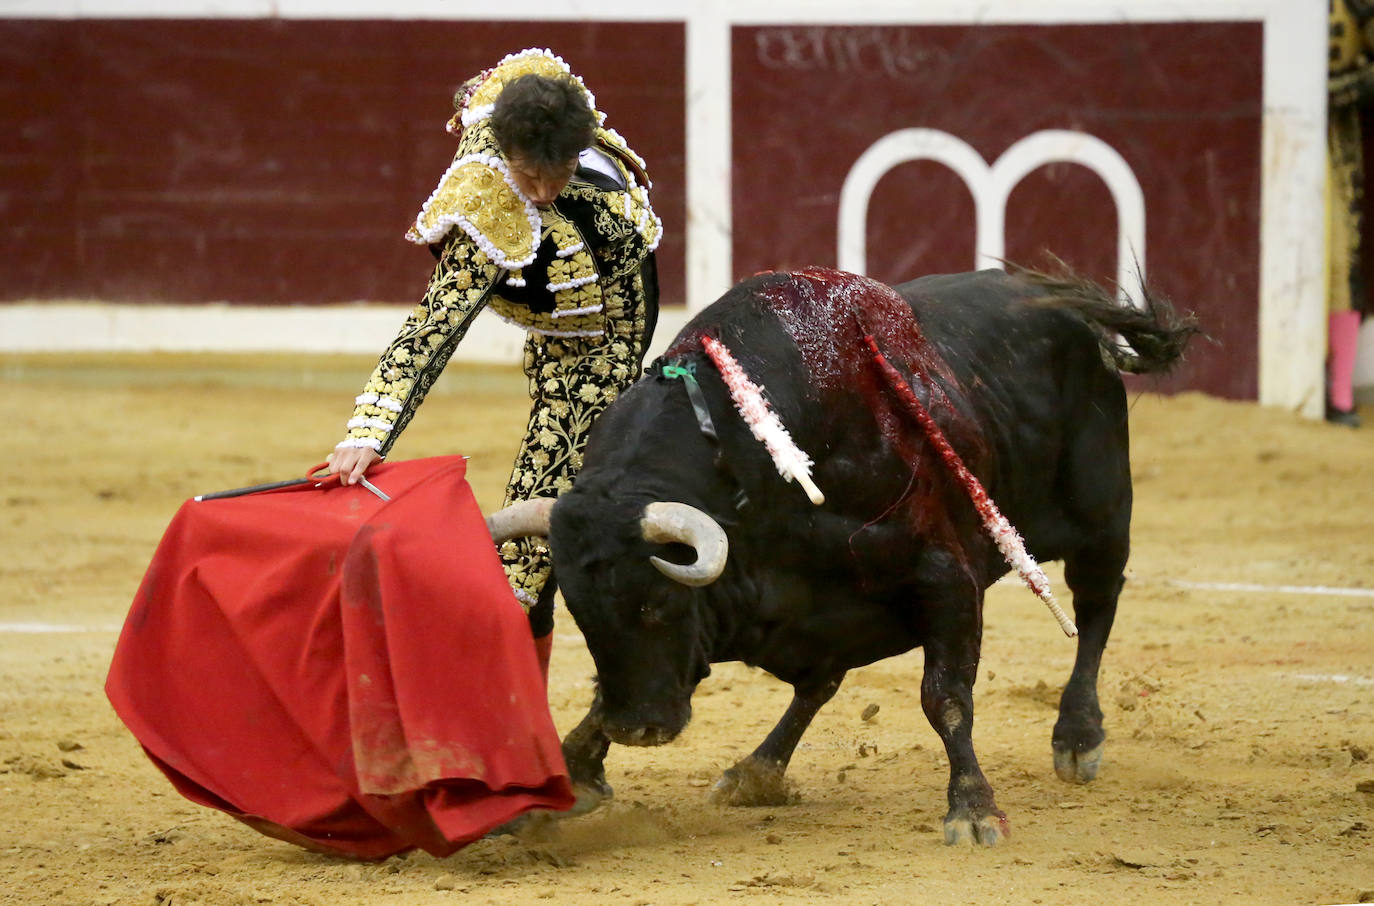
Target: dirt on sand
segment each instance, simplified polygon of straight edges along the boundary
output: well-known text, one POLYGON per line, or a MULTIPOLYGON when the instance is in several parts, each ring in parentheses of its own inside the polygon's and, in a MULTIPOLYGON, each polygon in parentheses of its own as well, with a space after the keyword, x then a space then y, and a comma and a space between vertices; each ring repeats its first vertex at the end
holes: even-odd
MULTIPOLYGON (((1014 836, 993 849, 946 848, 940 832, 948 763, 919 706, 920 651, 854 670, 801 744, 790 771, 797 802, 785 807, 731 809, 708 802, 709 784, 760 740, 784 709, 790 691, 764 672, 721 664, 695 695, 695 719, 679 740, 658 750, 613 748, 606 767, 617 798, 602 810, 521 836, 482 840, 446 860, 417 854, 366 864, 301 851, 178 797, 114 715, 101 690, 118 628, 163 529, 181 501, 197 493, 300 475, 332 445, 370 361, 355 358, 11 357, 0 359, 10 457, 0 491, 0 902, 57 904, 575 904, 969 903, 1328 904, 1374 900, 1374 425, 1357 431, 1211 397, 1133 395, 1131 433, 1136 492, 1133 561, 1099 686, 1109 735, 1099 780, 1072 786, 1055 779, 1048 745, 1058 694, 1075 652, 1033 594, 1009 582, 990 590, 976 702, 975 745, 1014 836)), ((398 446, 396 457, 468 453, 471 481, 485 509, 495 508, 526 413, 523 380, 516 370, 455 365, 398 446)), ((559 729, 570 729, 590 702, 592 665, 572 620, 560 609, 549 697, 559 729)))

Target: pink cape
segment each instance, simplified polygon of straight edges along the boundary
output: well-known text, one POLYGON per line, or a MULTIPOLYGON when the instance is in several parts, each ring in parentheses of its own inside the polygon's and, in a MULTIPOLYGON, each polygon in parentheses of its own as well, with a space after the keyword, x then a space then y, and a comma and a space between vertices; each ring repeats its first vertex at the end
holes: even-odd
POLYGON ((360 486, 303 486, 231 498, 185 502, 163 537, 125 621, 105 688, 118 715, 180 792, 195 802, 225 811, 264 833, 316 850, 376 859, 418 847, 437 856, 447 855, 529 809, 569 809, 574 800, 526 618, 509 588, 459 456, 379 464, 368 478, 392 498, 387 504, 360 486))

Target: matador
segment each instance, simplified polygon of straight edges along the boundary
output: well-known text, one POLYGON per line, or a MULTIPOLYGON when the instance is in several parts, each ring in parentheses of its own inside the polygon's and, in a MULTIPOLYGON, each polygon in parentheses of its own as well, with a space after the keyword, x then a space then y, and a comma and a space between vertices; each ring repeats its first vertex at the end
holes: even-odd
MULTIPOLYGON (((569 488, 579 468, 588 433, 597 416, 638 376, 658 311, 655 253, 663 227, 651 208, 645 164, 618 133, 608 128, 591 92, 550 50, 531 49, 510 55, 466 83, 458 93, 448 131, 460 137, 456 155, 406 233, 409 241, 429 246, 438 260, 424 296, 383 354, 356 402, 346 435, 335 454, 371 450, 381 458, 390 451, 479 312, 484 309, 527 330, 523 366, 533 406, 506 490, 505 503, 554 496, 569 488), (528 89, 531 75, 563 86, 587 111, 587 143, 577 142, 564 172, 546 149, 540 166, 537 129, 564 129, 556 119, 544 126, 541 103, 525 102, 525 125, 536 130, 535 139, 501 124, 502 95, 528 89)), ((536 640, 545 641, 552 628, 553 589, 549 552, 542 538, 505 542, 499 550, 510 585, 528 614, 536 640)), ((547 643, 539 652, 547 664, 547 643)))

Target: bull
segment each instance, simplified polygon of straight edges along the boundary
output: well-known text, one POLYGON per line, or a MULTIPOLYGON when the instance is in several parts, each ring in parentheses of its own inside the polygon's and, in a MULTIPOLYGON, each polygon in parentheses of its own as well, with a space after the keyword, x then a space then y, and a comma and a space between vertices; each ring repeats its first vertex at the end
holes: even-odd
POLYGON ((785 770, 804 731, 850 669, 923 646, 922 708, 949 756, 945 842, 993 845, 1010 832, 972 745, 973 689, 980 657, 984 592, 1009 569, 962 487, 885 383, 864 340, 872 337, 1038 561, 1062 560, 1078 632, 1077 651, 1051 736, 1055 772, 1066 782, 1091 782, 1099 771, 1105 736, 1096 680, 1124 581, 1132 502, 1126 394, 1121 373, 1160 373, 1179 361, 1196 327, 1158 299, 1123 307, 1097 286, 1077 278, 995 270, 925 277, 892 288, 854 274, 811 268, 745 279, 689 322, 666 352, 599 418, 574 487, 544 509, 557 582, 595 663, 598 680, 592 711, 563 741, 570 772, 589 801, 610 793, 603 772, 609 744, 658 745, 674 739, 690 721, 692 693, 714 662, 737 661, 762 668, 793 687, 794 699, 762 744, 721 776, 713 795, 730 804, 767 804, 785 800, 785 770), (737 412, 719 374, 701 350, 704 336, 728 346, 814 464, 813 478, 826 497, 819 507, 783 479, 737 412))

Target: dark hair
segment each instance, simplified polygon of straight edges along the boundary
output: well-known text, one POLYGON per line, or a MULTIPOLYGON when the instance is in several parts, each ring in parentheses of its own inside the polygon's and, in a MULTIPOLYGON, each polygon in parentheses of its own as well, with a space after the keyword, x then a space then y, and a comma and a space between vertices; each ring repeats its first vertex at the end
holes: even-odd
POLYGON ((587 101, 587 96, 578 83, 568 76, 551 77, 535 74, 525 74, 504 86, 495 103, 490 120, 492 132, 506 156, 519 157, 537 167, 555 167, 574 159, 594 142, 597 120, 587 101))

